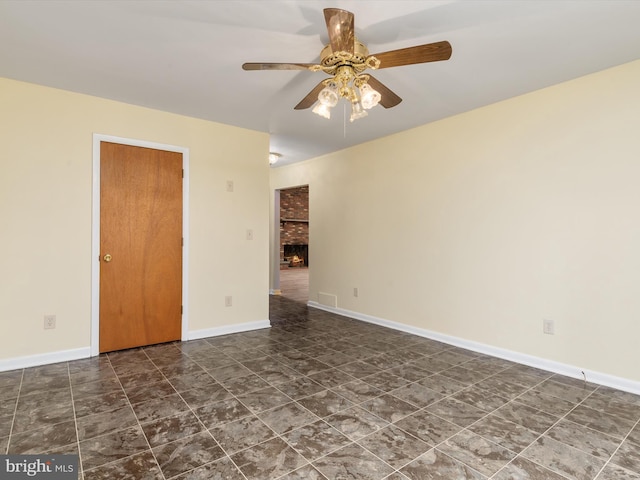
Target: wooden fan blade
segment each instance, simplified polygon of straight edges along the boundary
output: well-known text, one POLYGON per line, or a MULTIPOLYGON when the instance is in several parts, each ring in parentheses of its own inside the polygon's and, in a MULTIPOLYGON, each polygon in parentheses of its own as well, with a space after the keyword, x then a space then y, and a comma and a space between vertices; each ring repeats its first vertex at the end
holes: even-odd
POLYGON ((295 110, 306 109, 312 106, 318 99, 318 95, 325 86, 323 80, 300 101, 294 108, 295 110))
POLYGON ((244 63, 242 66, 243 70, 251 71, 256 70, 306 70, 316 65, 315 64, 301 63, 244 63))
POLYGON ((331 48, 334 53, 344 51, 353 54, 355 41, 354 24, 354 17, 353 13, 344 10, 333 8, 328 8, 324 10, 325 19, 330 41, 331 48))
POLYGON ((370 75, 369 74, 369 79, 367 82, 370 86, 381 94, 381 98, 380 103, 384 108, 391 108, 399 104, 403 100, 400 97, 379 81, 370 75))
POLYGON ((446 60, 450 59, 452 52, 452 48, 448 41, 443 41, 434 43, 417 46, 391 51, 381 53, 373 55, 380 61, 379 69, 415 64, 446 60))

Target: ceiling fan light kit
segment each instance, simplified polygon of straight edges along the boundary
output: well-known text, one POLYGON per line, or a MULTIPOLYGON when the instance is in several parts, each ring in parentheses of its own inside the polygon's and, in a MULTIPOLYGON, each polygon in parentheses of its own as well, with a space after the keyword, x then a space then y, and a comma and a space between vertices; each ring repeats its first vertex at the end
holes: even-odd
POLYGON ((377 91, 372 88, 369 84, 365 83, 359 87, 360 92, 360 96, 363 108, 368 110, 378 105, 381 99, 381 94, 377 91))
POLYGON ((282 155, 282 154, 274 152, 270 152, 268 157, 269 161, 269 165, 273 165, 278 162, 278 161, 282 155))
POLYGON ((385 108, 394 107, 403 100, 371 75, 362 73, 367 69, 377 69, 445 60, 450 58, 452 51, 450 43, 444 41, 370 55, 366 46, 355 38, 354 13, 334 8, 327 8, 324 12, 330 43, 323 48, 320 55, 321 60, 320 64, 293 63, 243 63, 243 70, 309 70, 313 72, 322 71, 332 77, 322 81, 304 98, 293 108, 297 110, 309 108, 315 104, 312 112, 330 120, 331 110, 338 102, 340 98, 344 98, 351 103, 351 122, 367 115, 368 110, 380 104, 385 108))
POLYGON ((312 112, 318 115, 327 119, 330 119, 331 115, 331 111, 330 110, 332 107, 326 104, 324 104, 320 102, 319 101, 313 109, 312 112))

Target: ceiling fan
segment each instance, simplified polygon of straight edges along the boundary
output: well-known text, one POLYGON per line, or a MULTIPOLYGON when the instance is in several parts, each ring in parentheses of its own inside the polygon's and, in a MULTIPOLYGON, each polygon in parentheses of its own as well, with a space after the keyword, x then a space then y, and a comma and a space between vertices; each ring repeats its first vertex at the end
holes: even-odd
POLYGON ((362 73, 368 69, 379 69, 437 61, 448 60, 453 52, 448 41, 443 41, 370 55, 366 46, 356 39, 354 27, 354 14, 345 10, 334 8, 326 8, 324 12, 330 43, 323 48, 320 55, 320 64, 300 63, 243 63, 242 68, 249 71, 258 70, 309 70, 313 72, 321 71, 331 76, 323 80, 293 108, 297 110, 309 108, 317 102, 313 112, 330 119, 330 109, 335 106, 341 96, 352 104, 351 121, 366 116, 367 110, 379 104, 386 108, 394 107, 402 101, 400 97, 371 75, 362 73))

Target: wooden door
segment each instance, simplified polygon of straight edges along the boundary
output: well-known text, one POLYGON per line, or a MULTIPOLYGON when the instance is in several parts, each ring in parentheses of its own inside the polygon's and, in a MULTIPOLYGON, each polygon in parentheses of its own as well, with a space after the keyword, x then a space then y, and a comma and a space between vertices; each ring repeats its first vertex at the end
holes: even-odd
POLYGON ((100 281, 99 352, 105 352, 177 340, 181 339, 182 303, 182 153, 105 142, 101 142, 100 155, 100 281))

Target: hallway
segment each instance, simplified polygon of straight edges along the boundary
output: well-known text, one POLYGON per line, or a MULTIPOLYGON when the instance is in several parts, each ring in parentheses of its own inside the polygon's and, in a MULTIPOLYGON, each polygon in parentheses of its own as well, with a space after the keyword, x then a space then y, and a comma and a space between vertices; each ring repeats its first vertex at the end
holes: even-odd
POLYGON ((281 295, 286 298, 294 301, 306 304, 309 299, 309 270, 305 267, 300 268, 289 268, 280 270, 280 285, 281 295))

